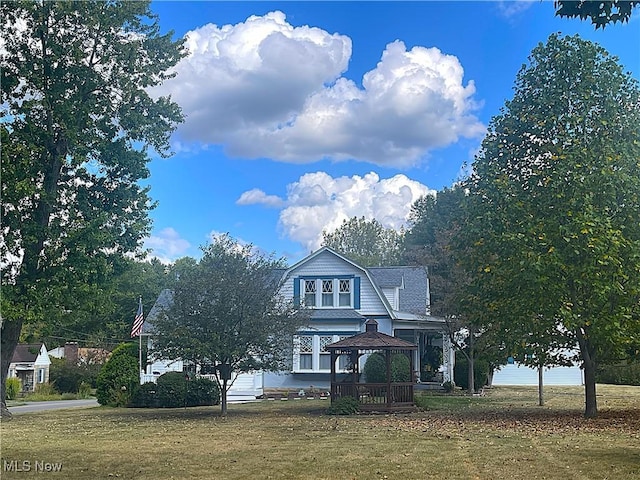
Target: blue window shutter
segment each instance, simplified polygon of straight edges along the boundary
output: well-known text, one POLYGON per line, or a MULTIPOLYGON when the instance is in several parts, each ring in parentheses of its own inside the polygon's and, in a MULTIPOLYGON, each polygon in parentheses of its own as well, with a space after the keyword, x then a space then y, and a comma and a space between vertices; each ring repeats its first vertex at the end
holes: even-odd
POLYGON ((295 277, 293 280, 293 284, 294 306, 299 307, 300 305, 300 281, 299 277, 295 277))
POLYGON ((354 280, 354 309, 359 309, 361 308, 360 295, 360 282, 361 278, 359 277, 355 277, 354 280))

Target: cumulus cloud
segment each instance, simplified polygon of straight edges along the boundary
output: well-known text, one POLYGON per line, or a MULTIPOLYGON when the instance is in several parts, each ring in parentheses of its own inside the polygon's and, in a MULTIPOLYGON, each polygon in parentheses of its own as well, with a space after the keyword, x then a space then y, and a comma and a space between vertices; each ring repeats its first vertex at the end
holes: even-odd
POLYGON ((157 258, 164 263, 170 263, 180 257, 184 256, 191 245, 188 241, 180 237, 179 233, 170 226, 161 230, 157 235, 153 235, 146 239, 144 243, 144 248, 149 249, 152 256, 157 258))
POLYGON ((348 37, 309 26, 293 27, 282 12, 273 12, 261 17, 253 16, 240 24, 220 26, 209 24, 188 33, 185 40, 190 54, 176 66, 177 76, 156 89, 156 94, 170 94, 182 107, 188 118, 178 133, 177 141, 224 145, 228 155, 246 158, 266 157, 286 162, 305 163, 327 158, 334 160, 354 159, 385 165, 408 166, 420 162, 431 149, 446 146, 463 137, 475 137, 483 134, 485 128, 473 113, 478 106, 474 99, 475 89, 473 81, 463 82, 464 71, 457 57, 445 54, 436 48, 414 47, 409 51, 401 40, 388 44, 377 66, 364 75, 361 87, 344 76, 351 56, 351 41, 348 37))
POLYGON ((241 205, 245 205, 260 204, 271 207, 277 208, 282 206, 284 202, 280 197, 273 195, 268 195, 263 191, 256 188, 251 190, 244 192, 236 202, 236 204, 241 205))
POLYGON ((413 203, 422 196, 436 193, 426 186, 401 174, 383 180, 374 172, 361 176, 355 175, 351 177, 344 176, 335 178, 324 172, 307 173, 287 187, 287 199, 281 199, 285 206, 279 215, 279 227, 283 235, 303 245, 307 251, 313 251, 321 246, 323 231, 332 232, 346 220, 355 216, 378 220, 384 227, 398 230, 405 225, 413 203))

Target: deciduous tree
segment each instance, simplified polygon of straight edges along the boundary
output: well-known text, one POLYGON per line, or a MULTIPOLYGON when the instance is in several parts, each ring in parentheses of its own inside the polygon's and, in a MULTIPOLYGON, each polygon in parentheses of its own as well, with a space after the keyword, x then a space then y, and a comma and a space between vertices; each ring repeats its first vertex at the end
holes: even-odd
POLYGON ((100 293, 99 286, 104 278, 112 273, 112 258, 137 249, 140 239, 149 229, 148 210, 152 206, 147 189, 137 182, 147 177, 148 147, 163 155, 168 152, 169 135, 181 119, 179 107, 168 98, 152 98, 147 91, 167 78, 167 72, 183 56, 181 42, 173 42, 170 33, 161 36, 156 17, 151 14, 148 2, 91 1, 75 2, 31 1, 17 2, 6 1, 1 4, 2 21, 0 129, 2 134, 2 315, 0 360, 2 412, 6 415, 4 382, 10 360, 24 322, 45 320, 49 312, 76 308, 79 301, 100 293))
POLYGON ((231 372, 245 372, 255 370, 276 371, 291 367, 293 336, 307 320, 305 312, 294 308, 293 302, 285 300, 279 293, 284 265, 281 261, 255 253, 251 245, 241 245, 227 236, 221 236, 203 250, 203 256, 197 264, 184 267, 174 286, 171 303, 152 322, 157 333, 153 345, 153 352, 163 358, 180 358, 202 367, 213 367, 221 387, 222 399, 221 406, 223 415, 227 413, 227 393, 231 372))
POLYGON ((506 103, 502 113, 493 119, 474 166, 474 173, 467 185, 471 207, 467 259, 478 274, 475 286, 503 317, 511 310, 519 332, 538 332, 543 321, 544 332, 572 338, 577 342, 585 375, 585 416, 595 416, 597 412, 595 373, 598 363, 618 354, 638 339, 640 319, 640 91, 638 84, 611 55, 599 46, 576 37, 564 37, 554 34, 544 43, 536 47, 516 78, 514 98, 506 103))

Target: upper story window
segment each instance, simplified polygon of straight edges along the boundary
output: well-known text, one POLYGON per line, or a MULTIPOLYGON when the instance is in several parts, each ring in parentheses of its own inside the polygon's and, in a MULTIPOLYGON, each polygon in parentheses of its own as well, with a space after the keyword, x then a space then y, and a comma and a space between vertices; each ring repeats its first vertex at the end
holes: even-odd
POLYGON ((335 308, 339 307, 346 308, 354 308, 357 302, 354 297, 354 278, 321 278, 317 279, 302 279, 300 282, 300 289, 303 293, 304 305, 313 308, 335 308))

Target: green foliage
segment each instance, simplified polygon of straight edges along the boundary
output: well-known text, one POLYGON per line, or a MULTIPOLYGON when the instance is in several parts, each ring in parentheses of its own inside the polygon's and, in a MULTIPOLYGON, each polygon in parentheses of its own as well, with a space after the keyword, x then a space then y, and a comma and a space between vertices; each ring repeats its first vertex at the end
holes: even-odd
MULTIPOLYGON (((306 323, 308 316, 307 311, 295 309, 293 303, 279 297, 280 277, 273 272, 284 266, 283 262, 256 253, 251 245, 241 245, 226 235, 216 239, 214 243, 204 248, 201 260, 197 263, 181 265, 180 277, 175 282, 171 302, 153 323, 160 334, 154 344, 154 351, 165 358, 181 358, 199 365, 230 365, 232 371, 239 372, 260 369, 274 371, 285 369, 290 360, 290 348, 298 328, 306 323)), ((222 405, 223 413, 226 405, 223 397, 222 405)))
POLYGON ((5 383, 6 387, 6 395, 7 399, 12 400, 16 399, 18 395, 21 391, 21 382, 19 378, 15 377, 11 377, 6 379, 5 383))
MULTIPOLYGON (((469 363, 465 356, 458 352, 456 355, 456 362, 454 368, 454 377, 456 380, 456 384, 464 390, 469 390, 468 372, 469 368, 469 363)), ((480 359, 474 359, 474 391, 478 391, 487 384, 489 372, 489 364, 486 360, 480 359)))
POLYGON ((386 383, 387 379, 386 370, 386 362, 384 356, 379 353, 374 353, 369 355, 363 368, 364 377, 367 383, 386 383))
POLYGON ((427 345, 424 349, 422 360, 423 369, 422 378, 428 381, 433 378, 443 364, 442 351, 442 346, 427 345))
POLYGON ((80 384, 84 383, 88 384, 90 388, 96 386, 96 381, 102 365, 98 364, 76 363, 78 364, 70 363, 64 359, 52 358, 50 368, 50 381, 59 393, 78 393, 80 384))
POLYGON ((557 348, 578 343, 585 373, 586 416, 596 416, 595 371, 597 364, 618 357, 640 336, 640 306, 637 301, 640 290, 640 180, 637 173, 640 154, 640 87, 616 59, 599 46, 581 39, 554 34, 533 50, 528 62, 517 75, 514 96, 492 121, 468 182, 467 223, 458 244, 464 266, 473 274, 467 302, 485 307, 480 326, 499 332, 517 354, 531 354, 530 361, 547 366, 563 362, 562 356, 548 355, 557 348))
POLYGON ((391 228, 387 229, 375 219, 367 220, 363 217, 354 217, 348 220, 344 220, 342 225, 333 232, 323 232, 323 246, 327 246, 344 255, 356 263, 363 266, 386 266, 399 264, 402 258, 403 244, 403 232, 398 232, 391 228))
POLYGON ((89 398, 92 394, 93 389, 92 388, 91 384, 90 384, 85 381, 81 381, 79 385, 78 384, 77 397, 80 399, 85 399, 89 398))
POLYGON ((621 385, 631 385, 640 386, 640 363, 617 363, 619 364, 607 365, 603 365, 599 366, 596 375, 596 381, 599 383, 621 385))
POLYGON ((186 375, 180 372, 167 372, 158 378, 157 384, 150 382, 144 384, 137 388, 131 400, 131 407, 158 407, 169 408, 217 405, 220 400, 220 393, 216 383, 206 378, 195 378, 187 379, 186 375))
POLYGON ((455 389, 456 386, 454 382, 448 381, 447 381, 442 384, 443 390, 444 388, 445 393, 452 393, 455 389))
POLYGON ((138 347, 135 343, 126 343, 118 346, 112 353, 109 359, 101 369, 96 382, 96 394, 98 401, 101 405, 116 406, 126 406, 130 403, 132 395, 139 384, 139 370, 138 347))
MULTIPOLYGON (((386 360, 383 354, 377 352, 370 355, 366 361, 363 370, 364 375, 367 383, 386 383, 387 379, 386 360)), ((410 360, 405 354, 393 354, 391 358, 391 382, 408 382, 412 381, 412 377, 410 369, 410 360)))
POLYGON ((578 17, 582 20, 589 18, 596 29, 601 27, 603 28, 610 23, 615 23, 619 22, 624 23, 629 21, 633 10, 636 6, 640 5, 640 1, 634 0, 599 0, 597 1, 555 0, 554 5, 556 9, 556 15, 562 17, 574 18, 578 17))
MULTIPOLYGON (((169 137, 182 118, 179 107, 167 97, 152 98, 148 92, 169 76, 167 72, 183 57, 182 41, 173 42, 171 32, 161 35, 157 17, 150 10, 150 1, 120 2, 17 1, 0 3, 0 24, 3 32, 2 61, 0 70, 1 200, 3 239, 0 254, 2 265, 2 351, 11 351, 18 342, 23 322, 31 323, 50 334, 49 325, 70 326, 76 331, 92 333, 103 322, 122 323, 123 319, 108 318, 113 311, 112 280, 118 261, 139 248, 140 241, 150 230, 148 211, 153 205, 148 194, 150 188, 139 182, 148 177, 149 150, 165 156, 169 153, 169 137)), ((5 380, 10 359, 2 355, 1 373, 5 380)))
POLYGON ((342 397, 332 402, 330 406, 327 410, 327 414, 332 415, 352 415, 358 413, 360 408, 360 405, 357 399, 353 397, 342 397))

